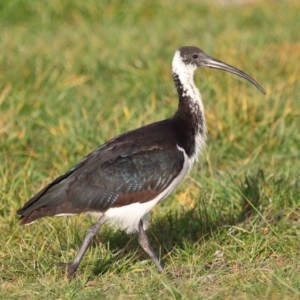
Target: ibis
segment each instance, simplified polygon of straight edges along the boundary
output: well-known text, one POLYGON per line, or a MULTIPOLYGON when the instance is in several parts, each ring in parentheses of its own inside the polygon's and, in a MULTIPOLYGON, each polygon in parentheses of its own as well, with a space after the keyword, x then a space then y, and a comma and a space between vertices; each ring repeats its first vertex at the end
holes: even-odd
POLYGON ((77 215, 81 213, 93 215, 98 218, 97 222, 88 229, 81 246, 73 261, 67 264, 67 275, 69 279, 73 278, 83 257, 93 238, 104 223, 117 226, 128 233, 137 232, 139 244, 149 256, 159 271, 163 271, 164 265, 150 244, 146 234, 148 215, 152 208, 168 196, 175 189, 192 167, 206 143, 207 132, 203 105, 201 95, 194 83, 193 76, 195 70, 202 67, 212 68, 230 72, 246 79, 265 95, 264 89, 251 77, 242 71, 232 66, 207 55, 197 47, 191 46, 183 46, 176 51, 172 62, 172 74, 179 101, 177 110, 173 116, 167 119, 150 124, 117 136, 96 149, 65 173, 55 179, 24 204, 17 212, 20 217, 20 225, 30 224, 40 218, 48 216, 77 215))

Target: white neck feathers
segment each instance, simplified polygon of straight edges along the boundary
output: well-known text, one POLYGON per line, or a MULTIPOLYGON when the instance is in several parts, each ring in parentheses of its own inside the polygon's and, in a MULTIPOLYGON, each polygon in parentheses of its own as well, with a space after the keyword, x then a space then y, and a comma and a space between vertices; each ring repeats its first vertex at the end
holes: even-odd
POLYGON ((200 129, 201 124, 195 124, 196 128, 195 138, 195 142, 196 146, 194 156, 190 157, 191 161, 191 166, 198 157, 199 153, 205 144, 206 138, 206 126, 205 122, 204 109, 202 101, 200 92, 194 83, 193 77, 194 71, 198 68, 192 64, 186 64, 181 56, 179 51, 176 51, 172 64, 172 70, 174 78, 177 76, 179 81, 178 83, 181 87, 182 95, 180 95, 184 98, 180 101, 187 101, 190 111, 195 114, 202 114, 201 118, 203 122, 201 130, 200 129))
POLYGON ((197 67, 191 64, 185 64, 183 61, 179 51, 177 50, 174 56, 172 64, 172 72, 177 75, 183 89, 183 93, 182 96, 185 97, 189 97, 192 102, 196 102, 198 104, 201 111, 204 112, 203 104, 202 103, 201 96, 200 92, 194 83, 193 76, 194 72, 197 68, 197 67))

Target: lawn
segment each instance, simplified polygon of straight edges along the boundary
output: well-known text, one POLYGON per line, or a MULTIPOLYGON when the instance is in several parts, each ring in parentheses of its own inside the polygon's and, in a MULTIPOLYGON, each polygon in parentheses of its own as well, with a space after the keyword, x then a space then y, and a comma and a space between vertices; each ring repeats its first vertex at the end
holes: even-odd
POLYGON ((13 0, 0 2, 0 255, 0 299, 281 299, 300 299, 300 173, 299 168, 300 128, 300 1, 173 1, 85 1, 75 0, 31 1, 13 0), (153 210, 148 234, 152 244, 166 263, 165 273, 158 274, 153 264, 139 246, 136 237, 106 226, 101 229, 80 265, 77 278, 69 284, 64 269, 56 263, 71 261, 76 253, 87 230, 95 220, 89 217, 44 218, 29 226, 19 227, 16 210, 51 180, 65 171, 98 146, 117 135, 134 128, 172 116, 177 107, 177 95, 171 78, 171 63, 175 50, 182 45, 195 45, 204 50, 207 54, 239 68, 255 78, 268 92, 264 96, 250 84, 233 75, 212 69, 201 69, 196 72, 195 81, 201 92, 205 108, 209 136, 207 146, 192 171, 171 196, 153 210))

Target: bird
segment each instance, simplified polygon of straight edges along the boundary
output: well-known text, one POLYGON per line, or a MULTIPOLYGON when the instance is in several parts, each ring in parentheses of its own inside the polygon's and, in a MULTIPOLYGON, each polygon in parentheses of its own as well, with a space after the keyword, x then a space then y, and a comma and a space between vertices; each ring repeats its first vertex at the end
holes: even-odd
POLYGON ((194 72, 199 68, 210 68, 217 69, 232 73, 245 79, 251 83, 261 92, 265 95, 265 91, 257 81, 239 69, 207 55, 200 48, 193 46, 183 46, 176 51, 172 61, 172 75, 178 96, 178 107, 173 116, 164 120, 152 123, 120 135, 108 141, 94 150, 73 167, 47 185, 20 208, 17 213, 20 217, 20 225, 30 224, 43 217, 50 216, 74 215, 82 213, 89 214, 99 219, 88 229, 81 246, 73 261, 65 264, 67 269, 67 276, 71 281, 75 276, 81 261, 93 238, 104 223, 116 226, 128 233, 137 233, 139 244, 155 264, 159 272, 163 271, 164 265, 150 244, 146 232, 148 225, 148 216, 152 208, 170 195, 191 169, 206 144, 207 134, 206 124, 201 94, 194 82, 194 72))

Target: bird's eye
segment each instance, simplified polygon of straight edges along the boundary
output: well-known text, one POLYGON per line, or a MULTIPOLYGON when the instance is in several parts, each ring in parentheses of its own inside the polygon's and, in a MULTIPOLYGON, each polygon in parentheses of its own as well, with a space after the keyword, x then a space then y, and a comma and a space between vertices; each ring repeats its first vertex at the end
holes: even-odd
POLYGON ((198 54, 193 54, 193 58, 195 59, 198 58, 198 54))

